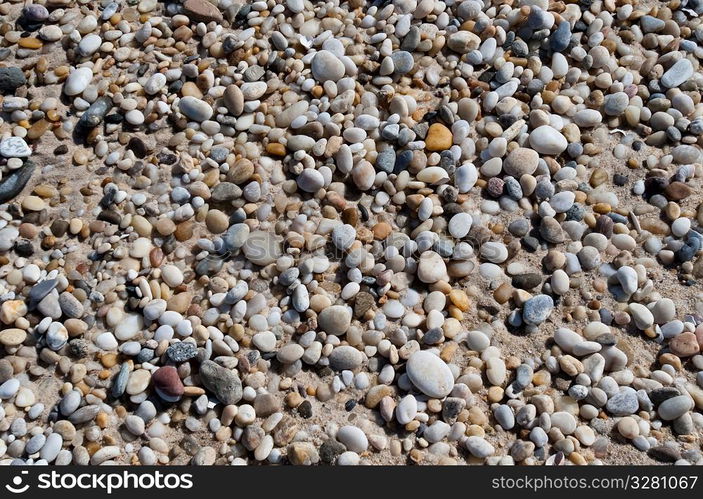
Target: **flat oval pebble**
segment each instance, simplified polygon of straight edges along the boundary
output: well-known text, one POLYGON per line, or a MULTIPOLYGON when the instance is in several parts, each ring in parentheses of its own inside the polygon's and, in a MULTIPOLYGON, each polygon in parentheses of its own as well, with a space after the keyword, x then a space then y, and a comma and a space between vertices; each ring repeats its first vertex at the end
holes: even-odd
POLYGON ((557 155, 566 150, 568 144, 566 139, 563 135, 553 128, 547 125, 544 125, 533 130, 530 134, 530 144, 539 154, 557 155))
POLYGON ((336 437, 348 450, 359 453, 366 451, 368 444, 368 439, 362 430, 355 426, 347 425, 342 427, 341 427, 337 433, 336 437))
POLYGON ((82 93, 89 85, 93 77, 93 71, 87 67, 81 67, 70 73, 64 84, 63 91, 67 96, 74 96, 82 93))
POLYGON ((337 82, 345 73, 345 68, 343 64, 336 55, 327 50, 321 50, 315 54, 312 60, 311 67, 313 76, 321 83, 329 81, 337 82))
POLYGON ((410 356, 406 364, 406 371, 410 379, 416 387, 426 395, 436 398, 442 398, 447 396, 451 391, 454 385, 454 378, 452 372, 444 361, 437 356, 427 351, 419 351, 410 356))
POLYGON ((349 328, 351 321, 351 315, 346 307, 335 305, 325 309, 318 315, 318 323, 321 329, 329 334, 337 336, 344 334, 349 328))
POLYGON ((523 319, 527 324, 538 325, 547 320, 554 307, 554 301, 549 295, 538 295, 527 300, 523 306, 523 319))
POLYGON ((179 102, 179 110, 189 119, 200 122, 207 120, 212 116, 213 111, 209 104, 195 97, 189 96, 185 96, 179 102))
POLYGON ((691 398, 685 395, 675 396, 662 402, 657 409, 657 413, 661 419, 668 421, 677 419, 689 411, 693 405, 691 398))

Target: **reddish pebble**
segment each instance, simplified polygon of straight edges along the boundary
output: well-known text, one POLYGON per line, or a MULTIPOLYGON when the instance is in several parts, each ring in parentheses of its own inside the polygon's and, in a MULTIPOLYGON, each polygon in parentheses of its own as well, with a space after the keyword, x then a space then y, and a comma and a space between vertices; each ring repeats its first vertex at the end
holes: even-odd
POLYGON ((165 366, 160 368, 153 374, 152 379, 154 387, 161 398, 168 401, 176 401, 184 394, 184 387, 182 382, 175 367, 171 366, 165 366))
POLYGON ((696 335, 690 332, 684 332, 674 337, 669 343, 669 347, 674 354, 680 357, 689 357, 695 355, 701 350, 696 335))

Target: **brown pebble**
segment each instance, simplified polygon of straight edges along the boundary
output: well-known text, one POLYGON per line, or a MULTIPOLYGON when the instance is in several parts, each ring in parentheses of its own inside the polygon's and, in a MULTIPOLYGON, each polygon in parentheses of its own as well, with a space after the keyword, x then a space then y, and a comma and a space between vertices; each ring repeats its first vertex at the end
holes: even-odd
POLYGON ((686 184, 682 182, 675 181, 666 186, 664 193, 667 198, 674 201, 679 201, 684 199, 690 196, 693 190, 686 184))
POLYGON ((671 339, 669 343, 669 347, 674 354, 680 357, 689 357, 696 354, 701 350, 695 334, 691 332, 684 332, 671 339))

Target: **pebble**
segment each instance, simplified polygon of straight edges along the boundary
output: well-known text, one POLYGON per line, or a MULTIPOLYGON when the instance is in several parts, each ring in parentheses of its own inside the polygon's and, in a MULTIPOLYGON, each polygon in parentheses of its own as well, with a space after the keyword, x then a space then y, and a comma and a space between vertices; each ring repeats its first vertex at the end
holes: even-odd
POLYGON ((0 399, 8 399, 14 396, 17 392, 19 390, 20 384, 19 380, 13 378, 6 381, 0 385, 0 399))
POLYGON ((333 244, 340 250, 347 250, 351 247, 354 242, 356 238, 356 230, 351 225, 347 224, 343 224, 335 227, 332 232, 332 236, 331 236, 333 244))
POLYGON ((180 399, 184 392, 184 387, 176 369, 172 366, 162 366, 153 375, 152 380, 155 389, 158 395, 167 402, 174 402, 180 399))
POLYGON ((49 17, 49 13, 47 9, 44 5, 38 4, 30 4, 25 6, 22 10, 22 14, 25 19, 30 22, 35 23, 40 23, 46 21, 49 17))
POLYGON ((554 301, 549 295, 538 295, 527 300, 523 306, 523 311, 522 315, 523 319, 527 324, 534 325, 538 325, 546 321, 549 317, 554 307, 554 301))
POLYGON ((333 350, 329 357, 331 367, 337 371, 348 370, 353 370, 359 368, 363 361, 363 357, 360 351, 353 347, 349 346, 339 346, 333 350))
POLYGON ((194 358, 197 354, 197 348, 193 343, 187 342, 179 342, 173 344, 166 349, 166 354, 171 361, 175 363, 181 363, 194 358))
POLYGON ((341 427, 337 433, 336 438, 340 442, 350 451, 358 453, 361 453, 367 450, 368 446, 368 439, 362 430, 355 426, 347 425, 341 427))
POLYGON ((628 416, 636 413, 639 407, 639 404, 636 391, 629 387, 622 387, 619 392, 608 400, 606 406, 607 411, 614 416, 628 416))
POLYGON ((422 282, 431 284, 441 280, 448 280, 447 275, 447 270, 446 265, 440 255, 433 251, 425 251, 420 257, 418 264, 417 276, 422 282))
POLYGON ((688 412, 693 406, 692 401, 687 395, 680 395, 668 399, 662 402, 657 409, 657 413, 661 419, 667 421, 676 420, 688 412))
POLYGON ((311 66, 313 77, 321 83, 324 83, 328 81, 337 82, 346 74, 345 66, 335 54, 327 50, 319 50, 312 59, 311 66))
POLYGON ((491 445, 488 441, 481 437, 477 436, 469 436, 465 442, 465 446, 471 455, 478 458, 485 459, 495 454, 495 447, 491 445))
POLYGON ((249 234, 246 241, 242 247, 244 254, 249 261, 257 265, 264 266, 273 263, 279 256, 281 251, 280 242, 274 235, 267 232, 259 231, 249 232, 249 234))
POLYGON ((93 76, 93 71, 87 67, 80 67, 70 73, 64 84, 63 91, 67 96, 75 96, 81 94, 88 86, 92 80, 93 76))
POLYGON ((315 192, 322 188, 325 184, 325 180, 322 174, 318 170, 310 169, 306 169, 297 177, 297 183, 299 188, 306 192, 315 192))
POLYGON ((700 351, 700 345, 698 339, 694 333, 688 332, 684 332, 673 337, 669 343, 669 347, 674 354, 680 357, 690 357, 699 353, 700 351))
POLYGON ((689 60, 685 58, 682 58, 670 67, 661 77, 661 84, 668 88, 678 87, 686 81, 690 79, 694 71, 693 66, 689 60))
POLYGON ((535 151, 541 154, 550 155, 557 155, 566 150, 568 144, 566 138, 560 133, 549 125, 543 125, 533 130, 529 135, 530 144, 535 151))
POLYGON ((448 227, 450 233, 454 238, 458 239, 462 239, 468 234, 471 227, 473 221, 471 216, 467 213, 458 213, 451 218, 449 222, 448 227))
POLYGON ((509 154, 503 163, 503 169, 505 173, 519 179, 523 175, 532 175, 536 170, 539 163, 539 156, 537 151, 535 150, 522 147, 518 147, 509 154))
POLYGON ((213 393, 223 404, 228 405, 236 404, 242 398, 243 392, 242 383, 236 373, 219 365, 214 362, 206 359, 200 366, 199 374, 204 387, 213 393))
POLYGON ((644 330, 652 326, 654 322, 654 317, 650 310, 646 307, 640 304, 636 303, 629 303, 629 311, 636 325, 639 329, 644 330))
POLYGON ((32 152, 30 148, 22 138, 18 137, 10 137, 0 140, 0 155, 6 158, 25 158, 30 156, 32 152))
MULTIPOLYGON (((3 94, 9 94, 14 93, 16 89, 26 84, 26 77, 20 68, 14 67, 4 67, 0 69, 0 92, 3 94)), ((39 7, 46 9, 42 6, 36 5, 39 7)))
POLYGON ((193 96, 187 96, 180 99, 178 106, 181 113, 193 121, 202 122, 211 118, 213 111, 211 107, 205 102, 193 96))
POLYGON ((349 328, 351 323, 351 314, 347 308, 342 306, 334 305, 323 310, 318 316, 318 324, 322 330, 331 335, 338 336, 345 334, 349 328))
POLYGON ((417 405, 417 401, 413 395, 407 395, 401 399, 397 406, 395 414, 397 420, 399 424, 405 425, 409 423, 414 420, 418 409, 417 405))
POLYGON ((408 376, 414 385, 423 393, 428 396, 436 398, 444 398, 450 393, 454 385, 454 377, 451 371, 445 362, 437 356, 427 351, 418 351, 411 355, 406 364, 406 371, 408 376))
POLYGON ((268 331, 264 331, 256 334, 252 338, 252 342, 256 348, 263 352, 271 352, 275 350, 277 340, 275 336, 272 332, 268 331))
POLYGON ((429 128, 425 142, 426 142, 426 148, 430 151, 442 151, 448 149, 452 146, 453 138, 452 132, 444 125, 440 123, 434 123, 429 128))
POLYGON ((151 379, 151 375, 150 372, 144 369, 137 369, 130 374, 127 384, 126 389, 126 393, 130 395, 135 395, 143 392, 147 387, 151 379))

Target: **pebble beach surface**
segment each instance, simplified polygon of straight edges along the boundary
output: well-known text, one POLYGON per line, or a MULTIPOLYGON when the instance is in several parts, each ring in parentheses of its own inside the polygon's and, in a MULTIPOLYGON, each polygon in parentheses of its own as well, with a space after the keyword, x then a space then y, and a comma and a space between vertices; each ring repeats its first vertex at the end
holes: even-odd
POLYGON ((607 0, 328 0, 191 0, 167 2, 152 0, 11 0, 0 3, 0 464, 160 464, 227 465, 488 464, 492 465, 703 464, 703 250, 703 71, 703 1, 607 0))

